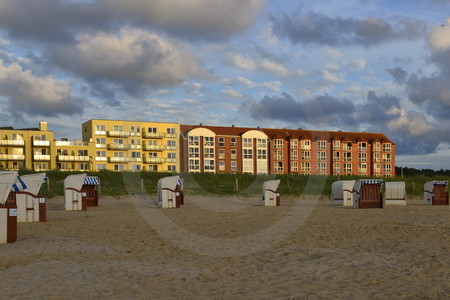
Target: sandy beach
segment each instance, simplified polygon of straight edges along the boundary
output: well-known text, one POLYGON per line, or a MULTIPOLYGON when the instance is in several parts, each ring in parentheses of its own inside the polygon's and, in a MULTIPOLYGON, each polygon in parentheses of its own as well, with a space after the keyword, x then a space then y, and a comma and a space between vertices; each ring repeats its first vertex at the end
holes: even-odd
POLYGON ((0 245, 0 299, 26 299, 30 298, 51 299, 87 298, 132 299, 247 299, 251 298, 268 299, 450 299, 450 206, 424 206, 421 199, 408 200, 408 206, 389 206, 382 209, 357 209, 332 206, 329 199, 318 199, 314 197, 282 198, 281 207, 264 207, 259 198, 205 196, 186 196, 185 205, 178 209, 159 209, 155 203, 155 196, 137 196, 120 198, 100 197, 99 207, 89 207, 87 211, 64 211, 64 197, 47 199, 47 223, 19 223, 17 243, 0 245))

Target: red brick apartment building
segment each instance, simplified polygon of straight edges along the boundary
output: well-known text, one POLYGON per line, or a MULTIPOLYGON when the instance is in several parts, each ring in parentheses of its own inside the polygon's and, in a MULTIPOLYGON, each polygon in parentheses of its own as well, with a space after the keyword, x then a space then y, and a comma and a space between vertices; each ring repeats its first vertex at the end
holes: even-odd
POLYGON ((231 127, 205 126, 201 125, 181 125, 181 170, 185 172, 236 173, 265 174, 284 174, 291 173, 308 175, 312 174, 335 175, 350 175, 391 177, 395 176, 395 144, 383 134, 378 133, 330 131, 312 131, 304 130, 231 127))

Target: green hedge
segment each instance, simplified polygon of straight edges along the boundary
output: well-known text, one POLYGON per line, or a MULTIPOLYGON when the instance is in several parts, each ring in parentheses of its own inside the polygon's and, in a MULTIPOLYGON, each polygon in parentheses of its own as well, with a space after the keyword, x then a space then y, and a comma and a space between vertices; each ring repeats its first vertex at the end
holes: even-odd
MULTIPOLYGON (((210 193, 222 195, 236 195, 245 196, 262 194, 262 183, 267 180, 276 179, 281 180, 278 190, 282 195, 295 195, 309 194, 320 195, 328 197, 331 193, 331 185, 333 181, 356 179, 361 178, 356 176, 325 176, 313 175, 309 176, 292 174, 268 175, 231 174, 184 173, 180 176, 185 180, 184 190, 186 194, 199 194, 210 193)), ((116 172, 104 171, 86 173, 91 176, 98 176, 101 183, 100 189, 101 195, 119 196, 142 194, 155 194, 157 181, 163 177, 175 175, 174 173, 161 173, 144 171, 140 172, 116 172)), ((422 197, 424 183, 433 180, 449 180, 443 176, 429 177, 420 175, 407 177, 384 178, 385 181, 406 181, 406 190, 408 197, 422 197)), ((68 175, 82 173, 75 172, 47 171, 48 182, 41 189, 41 194, 48 197, 52 197, 64 194, 63 187, 64 180, 68 175)), ((19 175, 34 173, 34 171, 20 170, 19 175)))

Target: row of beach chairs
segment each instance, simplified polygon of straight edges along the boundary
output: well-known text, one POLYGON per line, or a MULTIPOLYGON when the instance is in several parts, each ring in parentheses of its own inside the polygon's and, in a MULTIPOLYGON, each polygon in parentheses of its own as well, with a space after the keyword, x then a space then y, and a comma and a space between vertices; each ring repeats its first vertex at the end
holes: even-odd
MULTIPOLYGON (((387 205, 406 205, 406 197, 405 182, 388 182, 384 183, 382 179, 361 179, 357 180, 349 180, 337 181, 332 183, 332 193, 331 197, 332 203, 336 205, 351 206, 358 208, 382 208, 387 205), (383 183, 384 185, 384 194, 383 191, 383 183)), ((424 184, 424 203, 427 205, 449 205, 449 196, 447 191, 448 181, 444 180, 438 181, 430 181, 424 184)))

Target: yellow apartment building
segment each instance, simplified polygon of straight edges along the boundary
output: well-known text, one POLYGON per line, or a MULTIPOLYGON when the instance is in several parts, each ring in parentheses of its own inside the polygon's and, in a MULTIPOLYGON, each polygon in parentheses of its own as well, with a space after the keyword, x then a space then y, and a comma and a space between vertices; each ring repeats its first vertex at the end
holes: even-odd
POLYGON ((180 150, 179 140, 180 136, 180 124, 174 123, 148 122, 93 119, 82 124, 82 138, 83 142, 94 145, 95 150, 91 153, 92 159, 91 166, 94 171, 106 169, 106 170, 123 171, 139 171, 180 172, 180 160, 179 156, 180 150))
POLYGON ((80 140, 75 140, 71 141, 64 139, 58 141, 54 141, 52 147, 52 158, 55 158, 56 165, 56 169, 63 171, 89 171, 94 170, 94 159, 93 155, 96 149, 95 147, 95 143, 91 142, 84 142, 80 140))
POLYGON ((36 170, 48 170, 55 167, 54 161, 51 154, 51 147, 54 140, 54 133, 47 128, 47 122, 40 122, 38 128, 15 129, 12 127, 0 127, 0 170, 17 170, 25 168, 36 170))

